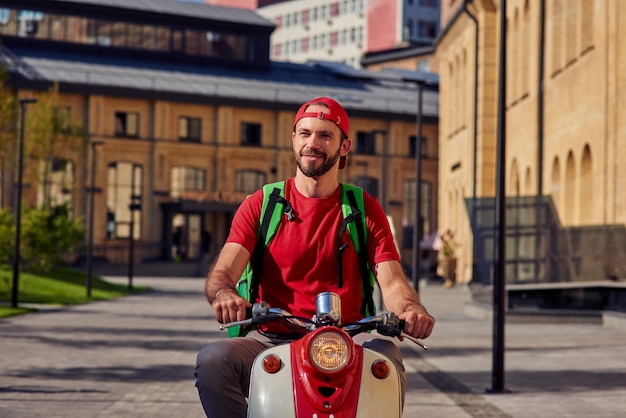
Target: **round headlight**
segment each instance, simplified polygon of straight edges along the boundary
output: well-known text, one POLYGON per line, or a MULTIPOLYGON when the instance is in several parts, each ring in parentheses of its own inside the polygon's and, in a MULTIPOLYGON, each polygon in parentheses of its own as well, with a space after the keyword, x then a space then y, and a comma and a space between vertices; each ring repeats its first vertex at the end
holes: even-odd
POLYGON ((311 340, 309 348, 310 359, 317 368, 323 371, 330 372, 339 370, 346 365, 350 357, 350 347, 343 335, 332 331, 320 333, 311 340))

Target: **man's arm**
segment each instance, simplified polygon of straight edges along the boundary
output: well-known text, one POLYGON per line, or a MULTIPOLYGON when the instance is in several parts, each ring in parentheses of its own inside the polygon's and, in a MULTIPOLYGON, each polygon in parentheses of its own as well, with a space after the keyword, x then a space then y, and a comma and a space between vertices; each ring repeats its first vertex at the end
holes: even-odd
POLYGON ((246 315, 246 310, 251 304, 243 298, 237 294, 236 284, 250 258, 250 254, 244 246, 236 243, 226 243, 222 249, 217 259, 207 277, 205 287, 205 296, 213 308, 216 316, 216 320, 221 323, 226 323, 245 319, 246 315))
POLYGON ((407 280, 398 261, 386 261, 376 265, 376 276, 382 293, 385 306, 388 310, 397 314, 400 318, 405 320, 405 327, 404 332, 414 337, 423 339, 428 337, 431 333, 434 326, 435 320, 427 311, 425 307, 421 304, 419 296, 407 280))

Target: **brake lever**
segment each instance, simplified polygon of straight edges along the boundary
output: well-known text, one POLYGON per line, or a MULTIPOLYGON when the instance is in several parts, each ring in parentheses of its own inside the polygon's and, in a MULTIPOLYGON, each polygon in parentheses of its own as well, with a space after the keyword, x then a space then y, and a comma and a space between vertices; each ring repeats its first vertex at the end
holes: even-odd
POLYGON ((416 338, 411 336, 407 334, 403 331, 405 325, 405 321, 404 319, 400 319, 399 324, 399 328, 401 332, 401 336, 408 339, 422 348, 426 351, 428 350, 428 347, 423 343, 416 338))

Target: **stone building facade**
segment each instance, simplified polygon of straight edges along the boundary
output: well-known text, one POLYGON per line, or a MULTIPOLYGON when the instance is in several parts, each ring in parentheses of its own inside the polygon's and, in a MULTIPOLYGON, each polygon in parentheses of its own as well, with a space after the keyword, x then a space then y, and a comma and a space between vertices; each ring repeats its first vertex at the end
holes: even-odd
MULTIPOLYGON (((622 35, 626 35, 626 5, 620 1, 508 0, 506 4, 505 158, 504 163, 507 212, 507 281, 514 283, 625 280, 626 274, 624 226, 626 222, 626 168, 622 162, 626 156, 626 102, 622 99, 626 78, 626 51, 622 35)), ((493 203, 497 181, 500 23, 502 2, 493 0, 460 1, 442 2, 442 32, 436 44, 436 53, 439 64, 441 104, 439 134, 439 230, 454 230, 460 243, 458 275, 460 280, 490 282, 494 239, 485 229, 493 228, 493 203), (486 209, 472 212, 472 207, 486 209)))

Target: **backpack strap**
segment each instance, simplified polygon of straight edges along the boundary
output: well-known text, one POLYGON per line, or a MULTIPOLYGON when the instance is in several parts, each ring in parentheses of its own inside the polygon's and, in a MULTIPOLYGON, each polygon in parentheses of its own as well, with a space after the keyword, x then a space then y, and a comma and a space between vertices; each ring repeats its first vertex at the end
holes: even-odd
MULTIPOLYGON (((274 236, 282 219, 283 214, 287 215, 288 220, 293 221, 296 216, 290 203, 284 198, 285 190, 285 181, 280 182, 263 185, 263 200, 260 221, 257 233, 257 241, 249 262, 248 263, 237 284, 237 288, 238 294, 253 304, 259 296, 260 273, 262 268, 263 254, 269 243, 274 236)), ((242 336, 248 332, 239 326, 228 328, 229 337, 242 336)))
POLYGON ((252 274, 250 286, 250 302, 254 303, 258 297, 259 290, 260 274, 262 267, 262 256, 269 243, 276 233, 284 213, 289 221, 295 220, 295 215, 292 205, 284 198, 285 192, 285 181, 275 183, 269 184, 263 186, 263 202, 261 220, 257 234, 258 238, 253 252, 252 261, 252 274))
POLYGON ((341 237, 347 228, 356 251, 357 251, 362 281, 362 301, 361 314, 366 317, 375 314, 376 308, 373 299, 373 291, 375 282, 375 278, 369 266, 367 250, 367 234, 366 219, 363 198, 363 190, 359 187, 343 184, 342 183, 341 188, 343 220, 339 231, 339 252, 338 259, 339 281, 339 287, 343 286, 343 276, 342 255, 348 245, 347 243, 341 243, 341 237))

